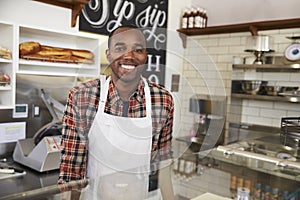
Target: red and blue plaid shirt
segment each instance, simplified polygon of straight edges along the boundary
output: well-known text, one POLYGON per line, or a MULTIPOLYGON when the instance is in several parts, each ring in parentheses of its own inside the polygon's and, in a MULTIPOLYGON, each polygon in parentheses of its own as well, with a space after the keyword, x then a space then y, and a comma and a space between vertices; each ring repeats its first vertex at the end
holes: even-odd
MULTIPOLYGON (((79 180, 84 179, 86 174, 88 147, 88 136, 89 130, 92 124, 98 108, 100 93, 100 79, 95 79, 79 85, 70 90, 65 112, 63 118, 63 129, 61 147, 62 148, 61 155, 60 173, 58 183, 68 182, 72 180, 79 180)), ((152 162, 164 160, 172 157, 171 145, 173 124, 174 106, 173 100, 171 94, 165 89, 157 84, 154 83, 147 80, 150 89, 152 108, 152 131, 153 135, 152 142, 152 153, 151 158, 152 162)), ((146 109, 144 87, 144 83, 141 79, 137 89, 130 98, 128 113, 128 117, 135 118, 146 117, 146 109)), ((123 102, 112 82, 110 81, 108 93, 108 96, 105 107, 105 112, 112 115, 121 116, 123 115, 123 102)), ((98 142, 101 146, 101 141, 98 142)))

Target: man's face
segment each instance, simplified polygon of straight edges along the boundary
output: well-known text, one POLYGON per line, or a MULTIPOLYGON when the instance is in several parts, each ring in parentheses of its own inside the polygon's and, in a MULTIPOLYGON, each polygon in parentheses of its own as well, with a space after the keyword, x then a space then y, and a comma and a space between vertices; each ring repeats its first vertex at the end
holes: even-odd
POLYGON ((106 52, 107 58, 110 64, 112 71, 112 77, 123 81, 128 83, 133 81, 134 82, 139 79, 144 67, 144 65, 147 59, 146 44, 145 38, 142 33, 138 30, 130 28, 123 28, 119 28, 119 29, 115 31, 111 40, 109 48, 106 52))

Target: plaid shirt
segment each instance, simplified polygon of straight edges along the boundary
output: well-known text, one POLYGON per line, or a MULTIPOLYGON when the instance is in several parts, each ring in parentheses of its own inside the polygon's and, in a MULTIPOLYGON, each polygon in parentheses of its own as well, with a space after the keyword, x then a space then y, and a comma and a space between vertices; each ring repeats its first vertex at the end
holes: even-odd
MULTIPOLYGON (((79 180, 84 179, 86 174, 88 147, 88 136, 89 130, 92 124, 98 108, 100 93, 100 79, 95 79, 79 85, 70 90, 65 112, 63 118, 63 130, 61 146, 61 159, 59 180, 58 183, 68 182, 72 180, 79 180)), ((153 135, 152 142, 152 150, 151 161, 153 162, 171 158, 172 154, 171 146, 173 122, 174 106, 173 100, 171 94, 161 86, 147 80, 150 89, 152 108, 152 131, 153 135)), ((137 89, 133 94, 130 99, 128 111, 128 117, 135 118, 146 117, 146 109, 144 87, 144 83, 141 79, 137 89)), ((112 115, 122 116, 123 112, 123 102, 120 97, 111 80, 110 82, 108 92, 108 98, 105 107, 105 112, 112 115)))

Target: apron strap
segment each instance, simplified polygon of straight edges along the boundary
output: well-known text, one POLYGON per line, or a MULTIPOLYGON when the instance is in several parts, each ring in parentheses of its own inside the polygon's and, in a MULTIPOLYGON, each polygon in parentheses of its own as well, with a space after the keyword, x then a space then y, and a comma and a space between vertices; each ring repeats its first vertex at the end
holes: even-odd
POLYGON ((110 79, 110 78, 109 76, 106 81, 106 77, 104 75, 100 75, 100 86, 101 84, 100 93, 100 100, 98 108, 98 112, 104 113, 105 103, 107 98, 108 90, 110 79))
POLYGON ((151 109, 152 111, 151 106, 152 108, 151 101, 151 97, 150 90, 147 80, 143 77, 142 77, 145 86, 144 87, 146 102, 146 117, 151 117, 151 109))

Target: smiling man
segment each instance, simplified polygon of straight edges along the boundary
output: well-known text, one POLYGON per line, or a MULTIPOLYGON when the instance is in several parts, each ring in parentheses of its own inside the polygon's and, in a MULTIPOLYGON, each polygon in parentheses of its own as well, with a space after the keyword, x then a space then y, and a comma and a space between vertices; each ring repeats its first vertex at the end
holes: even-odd
POLYGON ((94 192, 100 190, 91 186, 107 188, 98 194, 104 199, 113 195, 127 195, 129 199, 144 199, 143 195, 149 191, 157 191, 157 181, 162 192, 166 199, 172 199, 173 195, 168 168, 172 155, 171 145, 173 124, 174 104, 171 94, 163 87, 142 77, 142 71, 147 60, 146 41, 144 35, 139 29, 132 27, 119 27, 110 34, 108 41, 108 47, 106 54, 112 70, 112 75, 105 78, 92 80, 71 89, 69 95, 63 119, 62 152, 60 169, 59 184, 65 183, 74 180, 80 180, 88 178, 98 181, 98 184, 89 184, 94 192), (122 186, 118 194, 115 190, 118 186, 122 186), (109 184, 114 190, 109 192, 109 184), (113 177, 112 180, 105 177, 113 177), (122 190, 127 191, 122 194, 122 190), (164 176, 164 178, 157 177, 164 176))
POLYGON ((110 38, 108 42, 108 49, 106 53, 112 72, 111 78, 117 89, 121 97, 124 101, 128 101, 133 92, 137 87, 140 82, 142 73, 146 59, 147 61, 146 42, 144 36, 139 29, 133 29, 129 27, 124 27, 115 30, 110 38))

